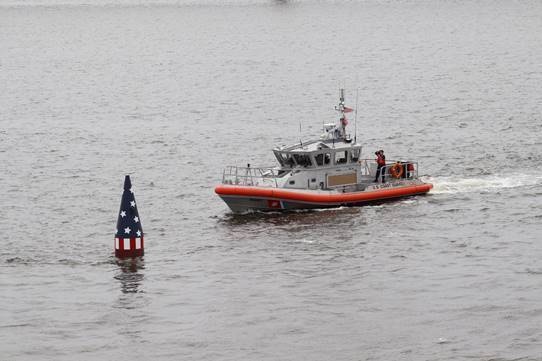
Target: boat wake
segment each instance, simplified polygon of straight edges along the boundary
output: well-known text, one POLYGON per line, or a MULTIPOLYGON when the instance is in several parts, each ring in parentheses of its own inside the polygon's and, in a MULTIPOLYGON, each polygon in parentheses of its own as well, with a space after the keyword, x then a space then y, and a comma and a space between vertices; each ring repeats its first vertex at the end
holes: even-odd
POLYGON ((443 177, 430 177, 424 178, 424 180, 433 183, 434 187, 431 193, 436 194, 468 193, 489 192, 496 192, 502 189, 516 188, 542 185, 542 174, 512 174, 505 176, 495 175, 491 175, 479 177, 467 178, 443 177))

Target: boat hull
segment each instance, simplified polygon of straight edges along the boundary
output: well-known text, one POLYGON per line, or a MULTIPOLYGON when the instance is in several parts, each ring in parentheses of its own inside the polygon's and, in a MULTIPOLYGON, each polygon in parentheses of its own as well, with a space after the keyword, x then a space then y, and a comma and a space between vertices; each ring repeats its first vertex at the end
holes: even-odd
POLYGON ((220 196, 233 212, 238 213, 253 211, 283 211, 303 209, 330 208, 344 206, 361 206, 371 203, 398 198, 424 194, 428 192, 433 187, 431 183, 415 182, 411 182, 404 184, 389 184, 379 185, 378 188, 355 192, 346 192, 315 190, 301 190, 264 187, 229 185, 218 185, 214 192, 220 196))

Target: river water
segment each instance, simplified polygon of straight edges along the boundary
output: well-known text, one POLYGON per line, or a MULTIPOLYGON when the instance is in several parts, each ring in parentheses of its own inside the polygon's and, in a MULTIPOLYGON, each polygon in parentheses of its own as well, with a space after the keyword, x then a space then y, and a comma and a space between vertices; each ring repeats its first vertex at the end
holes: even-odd
POLYGON ((109 2, 0 0, 0 235, 0 360, 542 360, 542 45, 542 3, 538 1, 243 1, 109 2), (333 120, 339 87, 347 88, 347 103, 354 107, 357 88, 359 96, 357 131, 366 157, 383 148, 389 158, 417 159, 424 179, 436 185, 430 195, 366 207, 283 214, 233 216, 213 191, 226 164, 273 165, 272 147, 319 135, 322 123, 333 120), (119 262, 113 256, 113 240, 124 175, 131 174, 145 235, 146 254, 142 260, 119 262))

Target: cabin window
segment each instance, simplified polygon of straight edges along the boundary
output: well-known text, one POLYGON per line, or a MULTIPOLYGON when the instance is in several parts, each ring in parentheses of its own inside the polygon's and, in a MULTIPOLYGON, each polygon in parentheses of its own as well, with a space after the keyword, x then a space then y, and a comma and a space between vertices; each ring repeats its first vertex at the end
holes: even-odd
POLYGON ((276 157, 279 162, 281 166, 284 166, 286 161, 283 155, 284 154, 279 153, 275 153, 276 157))
POLYGON ((356 162, 359 160, 360 150, 361 149, 353 149, 351 153, 351 162, 355 163, 356 162))
POLYGON ((319 166, 323 166, 324 162, 324 154, 317 154, 315 157, 315 161, 318 167, 319 166))
POLYGON ((312 182, 316 182, 316 178, 312 178, 311 181, 312 182))
POLYGON ((330 162, 331 158, 330 153, 322 153, 315 155, 315 157, 314 158, 317 166, 321 166, 330 164, 330 162))
POLYGON ((293 167, 295 164, 295 162, 291 154, 285 153, 283 153, 282 152, 281 157, 283 160, 283 165, 290 167, 293 167))
POLYGON ((304 167, 309 167, 312 165, 311 160, 309 156, 305 154, 293 154, 294 158, 297 164, 304 167))
POLYGON ((345 164, 347 161, 347 151, 339 151, 335 153, 335 164, 345 164))
POLYGON ((295 180, 293 180, 289 181, 290 186, 291 185, 294 185, 295 184, 295 180))

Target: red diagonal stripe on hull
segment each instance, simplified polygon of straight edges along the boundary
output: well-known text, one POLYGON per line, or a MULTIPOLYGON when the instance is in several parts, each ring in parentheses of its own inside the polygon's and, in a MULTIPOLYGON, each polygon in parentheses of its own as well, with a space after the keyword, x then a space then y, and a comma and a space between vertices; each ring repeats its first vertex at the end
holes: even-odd
POLYGON ((267 200, 268 208, 277 209, 282 209, 281 202, 277 200, 267 200))

